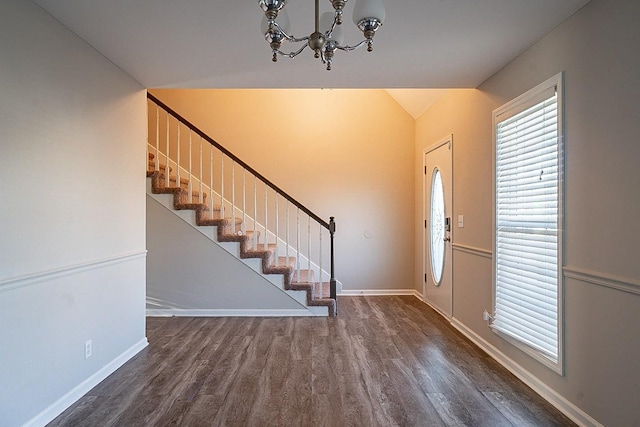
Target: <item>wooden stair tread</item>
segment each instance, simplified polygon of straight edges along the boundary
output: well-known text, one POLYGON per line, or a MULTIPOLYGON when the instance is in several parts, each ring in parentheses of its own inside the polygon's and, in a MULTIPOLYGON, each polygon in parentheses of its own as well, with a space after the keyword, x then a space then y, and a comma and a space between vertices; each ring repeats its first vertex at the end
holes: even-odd
MULTIPOLYGON (((201 221, 216 221, 224 225, 229 225, 233 222, 232 218, 227 217, 221 218, 217 215, 215 215, 211 216, 209 212, 208 213, 206 207, 203 211, 201 218, 201 221)), ((242 224, 242 219, 240 218, 235 218, 235 224, 238 225, 242 224)))
POLYGON ((314 270, 300 269, 299 271, 295 270, 292 277, 292 281, 298 283, 310 283, 314 282, 314 278, 315 274, 314 270), (299 272, 299 276, 298 278, 298 274, 299 272))
POLYGON ((275 244, 271 244, 271 243, 265 246, 265 244, 263 243, 258 243, 257 245, 253 245, 248 249, 249 251, 264 252, 271 252, 275 250, 275 244))
POLYGON ((296 263, 296 258, 291 256, 287 258, 286 256, 279 256, 276 265, 281 266, 283 266, 294 267, 296 263))
POLYGON ((323 298, 329 299, 330 297, 330 282, 323 282, 321 283, 314 283, 314 296, 319 299, 325 299, 323 298))

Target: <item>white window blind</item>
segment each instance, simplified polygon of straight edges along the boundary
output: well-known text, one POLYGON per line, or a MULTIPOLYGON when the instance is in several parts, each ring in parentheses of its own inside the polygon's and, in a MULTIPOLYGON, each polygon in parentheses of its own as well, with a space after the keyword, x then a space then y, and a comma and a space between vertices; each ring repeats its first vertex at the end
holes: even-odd
POLYGON ((525 95, 525 102, 521 97, 516 105, 494 113, 495 133, 495 276, 495 303, 492 328, 516 340, 554 364, 559 364, 559 313, 561 284, 559 278, 561 228, 559 224, 561 201, 561 149, 559 141, 559 123, 557 85, 553 85, 525 95))

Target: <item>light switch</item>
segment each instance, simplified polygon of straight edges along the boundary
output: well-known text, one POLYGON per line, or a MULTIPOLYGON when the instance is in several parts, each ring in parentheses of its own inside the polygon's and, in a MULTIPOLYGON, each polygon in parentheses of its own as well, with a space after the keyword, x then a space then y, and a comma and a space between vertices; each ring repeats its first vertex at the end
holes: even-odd
POLYGON ((458 215, 458 228, 464 228, 464 216, 462 215, 458 215))

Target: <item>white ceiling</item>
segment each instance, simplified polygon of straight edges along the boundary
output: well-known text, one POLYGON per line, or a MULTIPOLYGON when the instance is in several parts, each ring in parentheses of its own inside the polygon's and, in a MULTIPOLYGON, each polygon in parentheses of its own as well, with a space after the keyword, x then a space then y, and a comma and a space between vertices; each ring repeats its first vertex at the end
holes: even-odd
MULTIPOLYGON (((255 0, 33 0, 146 87, 203 88, 314 88, 447 88, 476 87, 590 0, 420 0, 386 1, 386 21, 375 37, 375 51, 369 54, 365 48, 350 53, 338 52, 330 72, 306 50, 296 59, 281 58, 277 64, 271 63, 271 53, 259 30, 262 13, 255 0)), ((310 34, 313 24, 313 1, 290 0, 286 6, 292 21, 292 33, 299 37, 310 34)), ((354 0, 346 8, 346 41, 353 45, 360 35, 350 19, 354 0)), ((321 0, 321 10, 330 10, 330 2, 321 0)), ((401 102, 402 94, 393 95, 401 102)))

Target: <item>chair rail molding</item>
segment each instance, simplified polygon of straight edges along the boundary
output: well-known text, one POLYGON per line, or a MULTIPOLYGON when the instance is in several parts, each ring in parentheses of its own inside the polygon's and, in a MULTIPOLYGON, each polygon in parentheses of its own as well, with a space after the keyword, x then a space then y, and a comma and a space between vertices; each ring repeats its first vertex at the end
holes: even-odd
POLYGON ((563 271, 564 277, 574 279, 579 281, 613 289, 638 295, 640 295, 640 280, 633 279, 595 271, 572 266, 564 266, 563 271))
POLYGON ((493 255, 493 251, 486 249, 458 243, 453 243, 452 248, 457 251, 467 253, 473 255, 491 259, 493 255))
POLYGON ((6 279, 0 279, 0 292, 7 291, 22 287, 55 279, 62 277, 126 262, 146 257, 147 251, 143 250, 135 252, 117 255, 105 258, 97 259, 49 270, 6 279))

